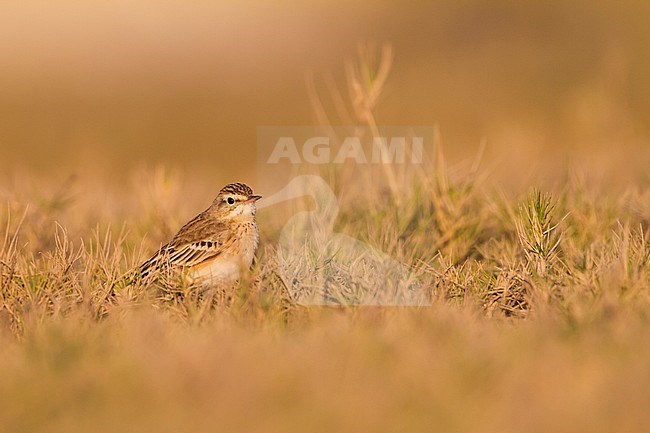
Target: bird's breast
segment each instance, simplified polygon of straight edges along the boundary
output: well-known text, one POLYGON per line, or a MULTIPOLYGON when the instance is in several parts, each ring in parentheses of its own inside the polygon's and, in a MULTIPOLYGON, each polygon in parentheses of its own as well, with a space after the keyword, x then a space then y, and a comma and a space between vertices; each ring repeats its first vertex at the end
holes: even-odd
POLYGON ((233 241, 224 246, 224 250, 213 259, 207 260, 191 268, 191 276, 195 279, 199 279, 208 283, 232 283, 239 279, 242 272, 251 266, 259 240, 259 234, 257 226, 254 221, 240 224, 233 228, 233 241))

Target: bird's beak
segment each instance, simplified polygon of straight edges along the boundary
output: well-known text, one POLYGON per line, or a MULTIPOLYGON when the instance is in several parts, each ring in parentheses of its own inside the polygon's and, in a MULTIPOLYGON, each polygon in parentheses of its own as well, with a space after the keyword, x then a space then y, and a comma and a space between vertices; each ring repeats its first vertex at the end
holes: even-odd
POLYGON ((262 196, 258 195, 250 195, 246 201, 244 202, 247 203, 253 203, 262 198, 262 196))

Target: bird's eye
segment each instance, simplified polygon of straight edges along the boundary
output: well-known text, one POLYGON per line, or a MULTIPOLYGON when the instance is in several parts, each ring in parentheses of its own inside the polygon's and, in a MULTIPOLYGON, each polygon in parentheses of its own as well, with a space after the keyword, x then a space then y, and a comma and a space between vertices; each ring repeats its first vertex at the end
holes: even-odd
POLYGON ((228 197, 227 199, 227 203, 231 205, 233 205, 235 201, 233 197, 228 197))

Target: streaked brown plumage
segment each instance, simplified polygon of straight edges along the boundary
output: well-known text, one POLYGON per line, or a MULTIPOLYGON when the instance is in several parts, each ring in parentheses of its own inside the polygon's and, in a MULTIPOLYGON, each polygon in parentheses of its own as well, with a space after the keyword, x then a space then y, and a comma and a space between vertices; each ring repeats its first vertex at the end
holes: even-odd
POLYGON ((250 267, 259 239, 259 233, 255 218, 256 209, 255 202, 261 197, 253 194, 252 189, 243 183, 232 183, 222 188, 210 207, 185 224, 167 245, 163 246, 156 254, 139 267, 140 276, 149 277, 161 270, 186 270, 190 277, 209 283, 232 282, 238 278, 242 270, 250 267))

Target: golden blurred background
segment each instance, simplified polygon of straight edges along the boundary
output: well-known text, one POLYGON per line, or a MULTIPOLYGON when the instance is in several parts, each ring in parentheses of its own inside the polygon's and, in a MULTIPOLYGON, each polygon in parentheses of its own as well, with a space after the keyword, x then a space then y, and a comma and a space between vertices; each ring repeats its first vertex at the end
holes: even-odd
POLYGON ((391 44, 395 56, 392 70, 377 111, 377 121, 385 125, 438 125, 449 160, 458 161, 475 156, 483 139, 486 144, 484 163, 497 181, 527 183, 544 179, 562 183, 569 166, 594 179, 622 185, 650 181, 650 3, 646 1, 568 1, 527 2, 500 0, 487 2, 476 0, 420 2, 353 1, 339 4, 323 1, 299 2, 204 1, 20 1, 0 2, 0 169, 5 176, 18 172, 51 176, 98 174, 116 177, 131 170, 160 164, 205 177, 207 182, 219 184, 233 179, 254 180, 257 125, 309 125, 315 122, 305 83, 311 74, 321 94, 326 95, 331 79, 345 90, 344 64, 355 57, 359 43, 391 44))

